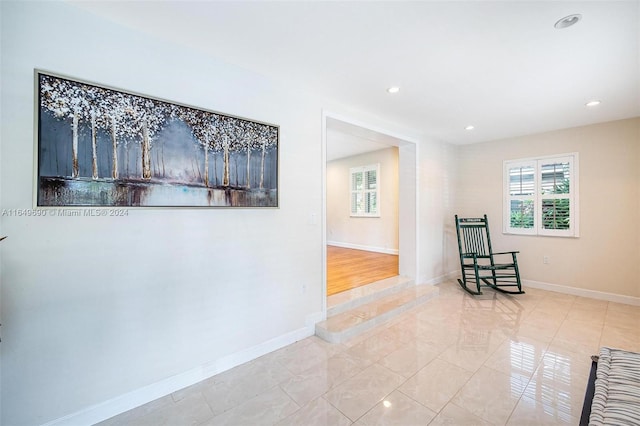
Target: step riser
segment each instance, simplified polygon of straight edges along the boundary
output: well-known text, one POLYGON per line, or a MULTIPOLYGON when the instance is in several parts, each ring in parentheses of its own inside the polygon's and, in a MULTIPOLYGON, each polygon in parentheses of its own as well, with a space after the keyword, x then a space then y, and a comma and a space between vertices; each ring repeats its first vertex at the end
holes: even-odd
POLYGON ((415 281, 405 277, 396 277, 380 281, 389 281, 394 280, 399 282, 395 285, 376 292, 364 295, 362 297, 332 306, 327 308, 327 316, 328 318, 358 307, 403 290, 407 288, 415 285, 415 281))
MULTIPOLYGON (((331 343, 342 343, 367 331, 378 325, 382 324, 399 315, 431 299, 439 293, 434 291, 411 300, 406 303, 374 317, 339 332, 331 332, 324 326, 324 322, 316 324, 316 336, 331 343)), ((358 305, 362 306, 363 304, 358 305)))

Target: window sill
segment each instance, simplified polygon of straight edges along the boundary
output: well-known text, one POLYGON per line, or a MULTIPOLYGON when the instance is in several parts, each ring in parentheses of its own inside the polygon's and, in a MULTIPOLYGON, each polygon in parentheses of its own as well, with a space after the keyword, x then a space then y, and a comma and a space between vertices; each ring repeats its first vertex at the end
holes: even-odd
POLYGON ((549 234, 529 233, 521 233, 515 232, 503 231, 502 234, 505 235, 523 236, 530 237, 540 237, 563 238, 579 238, 579 234, 563 234, 553 235, 549 234))

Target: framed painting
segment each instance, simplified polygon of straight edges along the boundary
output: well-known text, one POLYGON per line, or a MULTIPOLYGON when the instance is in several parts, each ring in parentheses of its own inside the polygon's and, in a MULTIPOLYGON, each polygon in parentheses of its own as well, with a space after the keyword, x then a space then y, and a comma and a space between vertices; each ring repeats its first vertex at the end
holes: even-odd
POLYGON ((36 174, 35 207, 59 206, 116 207, 278 207, 278 172, 279 126, 183 105, 36 70, 36 174))

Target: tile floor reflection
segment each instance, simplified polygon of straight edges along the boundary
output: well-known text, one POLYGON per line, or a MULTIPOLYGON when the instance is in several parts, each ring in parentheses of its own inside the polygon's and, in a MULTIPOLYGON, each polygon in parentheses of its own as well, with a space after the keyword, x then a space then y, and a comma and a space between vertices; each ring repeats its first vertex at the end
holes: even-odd
POLYGON ((124 425, 248 425, 406 425, 575 425, 579 421, 592 355, 597 353, 600 345, 640 352, 640 307, 526 288, 525 295, 506 296, 487 289, 483 296, 469 296, 452 281, 439 285, 439 295, 389 322, 341 344, 330 344, 314 336, 303 340, 180 391, 103 422, 101 426, 124 425))

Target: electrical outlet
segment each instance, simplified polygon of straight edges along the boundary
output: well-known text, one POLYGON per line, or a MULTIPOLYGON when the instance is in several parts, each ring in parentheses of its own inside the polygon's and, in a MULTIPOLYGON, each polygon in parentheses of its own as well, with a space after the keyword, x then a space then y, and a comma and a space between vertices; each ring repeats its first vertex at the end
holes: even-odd
POLYGON ((550 263, 549 258, 549 256, 545 256, 547 255, 543 256, 543 264, 548 264, 550 263))

